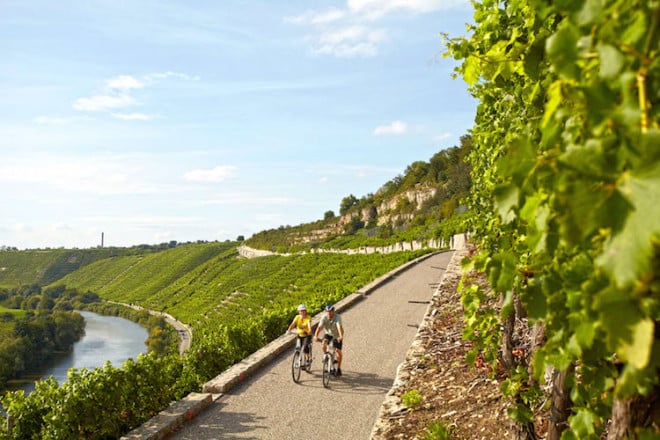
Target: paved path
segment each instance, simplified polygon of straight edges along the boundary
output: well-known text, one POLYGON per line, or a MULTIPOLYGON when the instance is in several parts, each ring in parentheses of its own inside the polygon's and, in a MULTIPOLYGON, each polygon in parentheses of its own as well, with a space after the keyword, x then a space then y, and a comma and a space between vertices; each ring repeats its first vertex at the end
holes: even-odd
POLYGON ((224 395, 170 438, 196 440, 221 439, 281 439, 290 438, 307 439, 322 438, 328 440, 368 439, 384 398, 393 383, 398 365, 402 362, 426 310, 427 305, 449 262, 453 252, 445 252, 424 260, 378 288, 364 299, 341 315, 346 331, 344 353, 343 376, 331 382, 329 390, 322 387, 320 372, 320 344, 314 343, 315 360, 310 374, 303 371, 300 384, 293 384, 290 372, 290 353, 283 354, 254 376, 224 395))

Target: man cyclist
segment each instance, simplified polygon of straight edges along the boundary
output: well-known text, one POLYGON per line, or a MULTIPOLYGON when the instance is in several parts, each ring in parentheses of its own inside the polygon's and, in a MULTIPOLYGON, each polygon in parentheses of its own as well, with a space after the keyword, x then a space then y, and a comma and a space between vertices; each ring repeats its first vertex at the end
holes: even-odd
POLYGON ((299 314, 294 318, 287 331, 291 332, 295 328, 298 335, 296 343, 297 348, 303 347, 303 351, 305 355, 305 365, 309 365, 311 363, 310 352, 310 347, 312 335, 311 317, 308 315, 306 307, 304 304, 300 304, 297 309, 299 314))
POLYGON ((314 334, 315 339, 320 341, 319 336, 321 331, 325 332, 322 345, 323 353, 327 352, 328 343, 332 342, 336 350, 337 368, 336 375, 341 377, 342 349, 342 345, 344 334, 344 329, 339 314, 336 313, 334 305, 329 305, 325 307, 326 313, 321 319, 316 329, 315 336, 314 334))

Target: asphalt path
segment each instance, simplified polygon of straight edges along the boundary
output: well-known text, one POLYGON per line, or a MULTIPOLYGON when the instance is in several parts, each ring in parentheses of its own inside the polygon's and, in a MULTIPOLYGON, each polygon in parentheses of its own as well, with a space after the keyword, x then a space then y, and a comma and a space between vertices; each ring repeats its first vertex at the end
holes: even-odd
POLYGON ((368 439, 385 396, 393 384, 398 366, 403 360, 421 322, 430 300, 454 252, 444 252, 431 257, 398 274, 341 315, 345 330, 343 376, 332 381, 328 390, 322 386, 320 366, 321 344, 314 343, 314 360, 311 373, 302 372, 300 384, 293 383, 291 376, 291 353, 286 352, 253 376, 220 398, 169 438, 196 440, 221 439, 283 439, 287 438, 310 439, 368 439))

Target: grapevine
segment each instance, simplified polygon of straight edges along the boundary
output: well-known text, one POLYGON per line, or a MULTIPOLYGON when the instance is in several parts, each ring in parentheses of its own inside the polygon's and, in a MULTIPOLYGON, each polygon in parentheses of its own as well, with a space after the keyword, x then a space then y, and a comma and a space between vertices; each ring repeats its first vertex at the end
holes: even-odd
POLYGON ((541 408, 542 386, 549 385, 553 392, 548 438, 642 438, 657 435, 659 427, 648 415, 659 396, 660 251, 660 61, 658 57, 660 1, 625 0, 486 0, 473 3, 475 24, 468 27, 469 37, 446 38, 447 55, 462 61, 457 70, 479 102, 473 132, 471 210, 480 214, 471 216, 469 226, 480 252, 471 264, 488 275, 492 291, 501 298, 501 308, 495 313, 480 306, 484 293, 477 287, 465 287, 463 301, 466 318, 466 336, 475 343, 472 359, 478 351, 493 364, 504 364, 508 378, 502 391, 512 399, 511 416, 520 423, 520 437, 533 438, 538 432, 533 413, 541 408), (542 329, 543 336, 521 361, 511 364, 510 347, 502 342, 511 337, 508 322, 516 318, 542 329))

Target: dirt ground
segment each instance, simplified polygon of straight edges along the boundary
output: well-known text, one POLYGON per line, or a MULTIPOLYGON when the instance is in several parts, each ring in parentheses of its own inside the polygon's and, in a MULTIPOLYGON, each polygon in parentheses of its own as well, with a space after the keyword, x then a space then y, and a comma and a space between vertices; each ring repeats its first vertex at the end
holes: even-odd
POLYGON ((485 367, 474 367, 466 364, 465 356, 471 345, 461 339, 463 326, 460 296, 457 289, 460 278, 460 266, 448 267, 443 283, 439 287, 416 339, 408 353, 406 361, 400 366, 398 377, 381 410, 380 417, 372 432, 372 440, 397 439, 503 439, 513 437, 513 426, 507 415, 507 404, 500 392, 500 379, 491 376, 485 367), (450 438, 442 435, 445 429, 451 432, 450 438))

